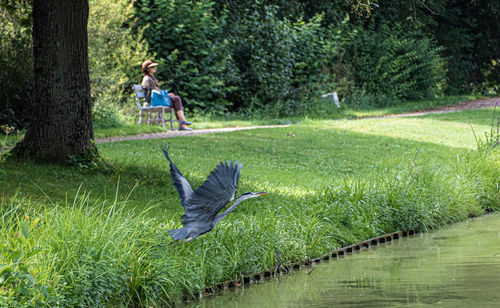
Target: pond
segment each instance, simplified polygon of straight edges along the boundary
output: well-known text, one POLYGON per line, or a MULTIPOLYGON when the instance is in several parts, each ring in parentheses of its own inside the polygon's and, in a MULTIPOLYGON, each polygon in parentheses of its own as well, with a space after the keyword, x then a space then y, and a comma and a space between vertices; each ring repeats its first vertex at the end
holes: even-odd
POLYGON ((300 270, 292 271, 290 275, 278 277, 266 282, 226 291, 222 295, 206 298, 197 303, 192 303, 189 307, 331 307, 335 306, 346 307, 474 307, 500 307, 500 215, 490 215, 454 225, 438 231, 401 239, 376 246, 345 257, 300 270))

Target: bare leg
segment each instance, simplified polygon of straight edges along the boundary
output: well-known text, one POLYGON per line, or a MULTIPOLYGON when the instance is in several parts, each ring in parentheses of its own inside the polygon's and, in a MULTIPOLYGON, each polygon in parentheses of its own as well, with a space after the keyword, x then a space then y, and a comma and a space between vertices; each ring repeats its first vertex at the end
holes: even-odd
POLYGON ((178 111, 177 109, 176 114, 177 119, 183 121, 187 121, 184 115, 183 109, 179 110, 178 111))
MULTIPOLYGON (((187 119, 186 121, 184 114, 183 109, 181 109, 176 111, 176 116, 178 120, 179 121, 185 121, 186 123, 187 119)), ((185 129, 187 129, 187 126, 184 124, 182 124, 179 122, 179 127, 185 129)))

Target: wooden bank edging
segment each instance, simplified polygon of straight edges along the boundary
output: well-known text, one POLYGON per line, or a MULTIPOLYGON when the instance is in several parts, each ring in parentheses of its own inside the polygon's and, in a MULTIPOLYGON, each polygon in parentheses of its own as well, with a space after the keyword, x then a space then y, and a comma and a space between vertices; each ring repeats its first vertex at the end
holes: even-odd
MULTIPOLYGON (((302 261, 279 266, 276 270, 268 269, 254 274, 242 276, 241 280, 232 280, 224 282, 205 288, 198 292, 192 295, 197 298, 210 296, 228 289, 234 289, 246 285, 263 281, 264 279, 279 276, 287 273, 286 268, 296 270, 305 267, 314 265, 332 259, 337 259, 346 255, 381 244, 419 233, 417 230, 410 230, 408 231, 403 231, 395 232, 380 236, 341 248, 338 249, 317 258, 302 261)), ((184 295, 184 300, 188 300, 192 297, 188 295, 184 295)))

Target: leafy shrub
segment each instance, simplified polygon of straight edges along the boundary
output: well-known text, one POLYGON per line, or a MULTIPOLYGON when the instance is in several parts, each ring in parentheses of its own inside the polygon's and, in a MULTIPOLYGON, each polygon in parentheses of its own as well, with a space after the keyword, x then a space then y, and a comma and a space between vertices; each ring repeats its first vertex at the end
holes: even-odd
POLYGON ((439 44, 445 47, 442 53, 449 61, 449 70, 447 76, 449 86, 447 92, 451 94, 469 92, 475 88, 479 90, 494 91, 500 76, 500 69, 498 62, 500 55, 500 42, 499 38, 500 28, 498 21, 500 17, 500 2, 466 1, 449 0, 443 1, 438 15, 434 17, 436 25, 431 28, 432 34, 436 37, 439 44))
POLYGON ((227 40, 219 24, 224 23, 224 11, 220 17, 215 16, 213 10, 213 2, 206 0, 191 1, 185 0, 140 0, 135 2, 136 12, 139 26, 148 26, 143 35, 149 44, 151 51, 157 54, 156 60, 163 64, 159 66, 157 76, 162 86, 179 95, 185 100, 188 108, 194 107, 209 110, 216 106, 222 111, 231 105, 225 96, 233 90, 225 85, 223 76, 225 73, 228 60, 227 40))
POLYGON ((115 127, 120 125, 120 113, 136 114, 136 108, 130 96, 132 84, 140 83, 142 76, 140 64, 150 56, 147 52, 147 44, 142 38, 142 31, 138 30, 135 34, 131 32, 135 22, 133 18, 133 5, 130 1, 122 0, 118 1, 106 0, 89 0, 90 7, 88 28, 89 46, 89 63, 91 86, 91 91, 93 102, 93 115, 94 125, 98 127, 115 127))
POLYGON ((0 92, 0 124, 8 124, 17 128, 24 128, 29 120, 29 110, 31 105, 31 101, 33 82, 33 58, 32 49, 33 47, 31 33, 32 22, 31 11, 31 1, 27 1, 8 0, 0 2, 0 29, 2 29, 2 35, 0 35, 0 84, 2 88, 0 92))
POLYGON ((260 1, 243 2, 237 1, 217 6, 211 1, 201 0, 194 3, 183 0, 169 1, 165 0, 143 1, 136 1, 136 13, 142 26, 149 25, 144 34, 152 51, 167 68, 160 67, 157 75, 170 86, 171 90, 183 96, 188 106, 207 113, 221 114, 228 110, 251 111, 263 108, 277 115, 292 115, 304 111, 309 98, 317 96, 328 87, 331 77, 330 68, 338 45, 336 41, 340 34, 332 27, 323 27, 322 22, 323 15, 319 14, 305 21, 299 17, 294 20, 281 17, 279 6, 265 4, 260 1))
POLYGON ((313 93, 316 97, 321 93, 332 90, 331 86, 333 74, 332 67, 337 59, 337 53, 340 46, 341 37, 348 34, 344 33, 344 29, 331 24, 327 26, 323 25, 323 14, 318 14, 306 21, 299 19, 295 22, 291 23, 291 34, 290 38, 293 43, 292 51, 294 60, 292 85, 296 94, 295 97, 308 97, 313 93))
POLYGON ((290 98, 292 87, 291 83, 293 76, 293 43, 290 39, 292 35, 290 25, 286 21, 278 19, 276 15, 278 8, 273 6, 260 6, 237 13, 233 12, 232 19, 226 26, 229 34, 232 64, 236 72, 237 79, 227 81, 237 89, 231 97, 237 108, 251 109, 258 109, 268 105, 280 104, 290 98))
POLYGON ((94 128, 106 128, 117 127, 123 124, 120 118, 119 104, 116 101, 116 97, 105 95, 103 95, 97 99, 93 101, 92 109, 92 113, 93 123, 94 128))
POLYGON ((48 281, 47 273, 43 272, 40 267, 36 266, 35 258, 40 254, 41 250, 30 243, 29 238, 32 230, 39 221, 39 217, 30 222, 30 216, 18 217, 10 221, 17 221, 17 224, 12 224, 10 230, 10 234, 5 237, 2 236, 2 242, 0 242, 0 307, 21 307, 48 306, 56 304, 58 299, 54 287, 54 282, 48 281), (16 225, 19 227, 15 230, 16 225))
POLYGON ((351 94, 365 94, 357 100, 365 99, 365 103, 377 106, 384 106, 392 100, 413 100, 431 97, 442 93, 445 87, 445 62, 439 54, 443 49, 435 46, 431 39, 420 37, 418 32, 405 30, 401 25, 396 24, 391 27, 387 24, 383 23, 377 27, 371 22, 367 30, 357 32, 360 36, 355 39, 350 47, 350 54, 353 59, 353 67, 356 93, 351 94))
POLYGON ((256 10, 246 9, 244 18, 239 18, 241 24, 230 23, 230 28, 226 32, 230 33, 233 65, 237 70, 239 78, 234 80, 237 89, 232 97, 236 105, 244 109, 264 109, 272 114, 280 116, 304 114, 311 103, 311 99, 319 96, 327 90, 332 80, 330 70, 338 45, 337 41, 339 34, 333 27, 322 27, 322 15, 317 15, 306 22, 300 18, 296 21, 285 19, 278 19, 278 7, 263 6, 256 10))

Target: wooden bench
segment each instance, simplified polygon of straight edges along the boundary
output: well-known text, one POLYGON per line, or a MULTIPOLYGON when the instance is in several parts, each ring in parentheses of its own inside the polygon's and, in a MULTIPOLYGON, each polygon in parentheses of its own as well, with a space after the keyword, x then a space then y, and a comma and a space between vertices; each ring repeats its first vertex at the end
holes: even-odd
POLYGON ((165 124, 165 120, 170 122, 171 130, 175 130, 174 125, 174 112, 173 108, 165 106, 159 106, 151 107, 145 100, 145 93, 143 88, 141 85, 134 84, 133 89, 137 104, 138 105, 140 118, 138 123, 139 125, 143 122, 145 122, 149 125, 152 123, 161 123, 164 129, 166 129, 165 124), (165 119, 165 114, 170 115, 165 119), (143 117, 146 115, 147 113, 147 117, 143 117))

